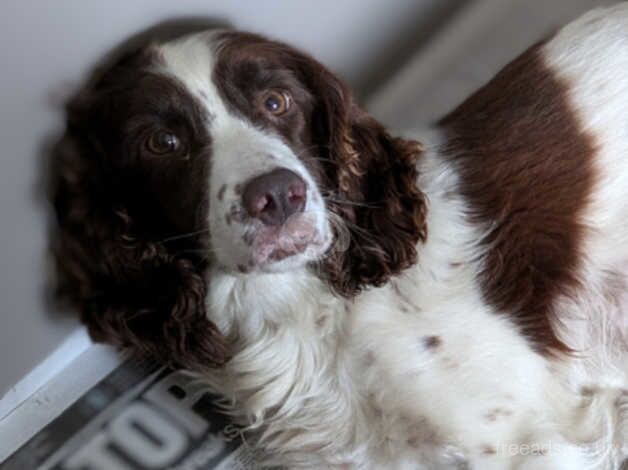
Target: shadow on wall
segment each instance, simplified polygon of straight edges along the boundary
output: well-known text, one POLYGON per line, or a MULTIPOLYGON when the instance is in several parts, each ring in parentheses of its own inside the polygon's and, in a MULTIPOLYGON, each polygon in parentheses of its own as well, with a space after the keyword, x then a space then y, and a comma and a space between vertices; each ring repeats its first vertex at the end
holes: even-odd
POLYGON ((423 45, 427 45, 432 37, 458 12, 465 6, 471 2, 467 0, 440 0, 432 3, 424 12, 421 18, 410 18, 416 24, 412 26, 402 27, 395 41, 383 46, 372 59, 373 61, 368 71, 359 82, 351 84, 357 98, 363 100, 376 91, 388 79, 401 69, 407 62, 421 50, 423 45))
MULTIPOLYGON (((48 207, 48 263, 47 277, 42 295, 47 312, 56 322, 79 315, 70 299, 77 293, 69 292, 60 267, 63 260, 54 258, 59 238, 58 224, 54 213, 55 195, 59 185, 60 157, 63 132, 56 132, 43 137, 40 147, 40 162, 38 166, 40 173, 36 181, 34 195, 37 201, 48 207)), ((97 81, 101 74, 121 58, 154 42, 163 42, 196 32, 205 30, 232 27, 227 21, 214 18, 182 17, 160 22, 126 39, 112 49, 99 60, 85 79, 81 81, 78 88, 67 93, 60 99, 53 96, 50 100, 50 106, 66 109, 67 105, 85 88, 97 81)))

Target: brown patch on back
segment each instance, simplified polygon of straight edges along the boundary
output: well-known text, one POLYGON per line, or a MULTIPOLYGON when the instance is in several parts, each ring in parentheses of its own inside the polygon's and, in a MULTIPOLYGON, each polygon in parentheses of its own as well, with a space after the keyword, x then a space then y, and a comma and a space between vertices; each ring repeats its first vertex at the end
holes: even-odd
POLYGON ((559 295, 567 293, 578 285, 576 275, 581 257, 578 249, 586 229, 578 220, 593 185, 594 175, 592 164, 595 147, 591 137, 584 133, 568 100, 568 86, 560 81, 543 62, 540 45, 536 45, 506 67, 491 81, 440 122, 449 138, 446 152, 450 161, 458 168, 460 176, 460 190, 470 206, 472 222, 492 230, 481 240, 486 249, 481 280, 485 300, 499 311, 510 315, 537 350, 545 353, 570 350, 557 337, 551 326, 554 302, 559 295))

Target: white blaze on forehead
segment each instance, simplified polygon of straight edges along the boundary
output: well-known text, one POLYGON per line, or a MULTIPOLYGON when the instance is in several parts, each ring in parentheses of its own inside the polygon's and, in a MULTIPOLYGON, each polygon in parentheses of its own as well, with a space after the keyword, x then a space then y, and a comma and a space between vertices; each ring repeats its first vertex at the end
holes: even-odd
POLYGON ((195 97, 206 109, 210 117, 208 127, 212 137, 213 159, 213 170, 212 181, 234 185, 240 183, 249 178, 282 166, 298 173, 312 186, 314 182, 294 153, 278 135, 261 129, 255 126, 236 112, 232 112, 228 104, 223 100, 213 79, 213 74, 217 60, 216 46, 219 40, 217 36, 221 30, 193 34, 161 45, 158 50, 164 62, 160 72, 172 77, 185 86, 188 92, 195 97))
POLYGON ((192 34, 162 45, 158 48, 165 64, 161 72, 172 76, 180 82, 205 106, 212 117, 211 126, 223 124, 230 114, 212 79, 213 72, 216 60, 215 45, 217 31, 192 34))
MULTIPOLYGON (((213 79, 213 74, 216 62, 216 35, 219 31, 197 33, 162 45, 160 51, 165 64, 161 72, 172 77, 185 86, 189 93, 193 95, 206 109, 210 118, 208 126, 212 139, 214 171, 220 182, 236 184, 244 177, 249 177, 271 169, 277 165, 276 161, 265 160, 265 156, 272 154, 279 160, 286 150, 277 137, 262 131, 240 116, 232 112, 221 96, 213 79), (238 168, 233 166, 235 155, 242 165, 238 168), (229 168, 220 168, 225 165, 229 168)), ((291 167, 290 162, 282 162, 291 167)))

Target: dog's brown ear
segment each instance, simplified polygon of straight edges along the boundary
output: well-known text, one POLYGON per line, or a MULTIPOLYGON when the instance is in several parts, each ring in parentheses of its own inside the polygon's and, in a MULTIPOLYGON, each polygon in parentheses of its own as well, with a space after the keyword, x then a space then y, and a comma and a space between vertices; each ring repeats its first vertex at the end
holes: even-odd
POLYGON ((302 80, 307 82, 316 100, 313 118, 315 141, 320 147, 327 180, 326 187, 332 197, 328 198, 328 208, 341 217, 350 235, 347 250, 332 250, 325 265, 330 282, 339 293, 352 296, 364 287, 381 285, 393 275, 415 263, 417 258, 417 244, 427 238, 425 197, 417 186, 417 162, 423 151, 421 143, 391 136, 382 125, 355 104, 348 88, 336 77, 317 62, 305 60, 302 80))
POLYGON ((124 195, 114 178, 108 174, 105 151, 99 136, 92 132, 92 113, 102 112, 88 92, 69 105, 67 131, 52 152, 52 197, 57 219, 54 249, 61 293, 76 305, 86 326, 94 339, 153 356, 163 362, 172 362, 185 367, 197 369, 220 365, 228 358, 225 339, 213 324, 206 319, 204 265, 196 259, 178 254, 164 243, 147 237, 144 229, 126 203, 124 195))

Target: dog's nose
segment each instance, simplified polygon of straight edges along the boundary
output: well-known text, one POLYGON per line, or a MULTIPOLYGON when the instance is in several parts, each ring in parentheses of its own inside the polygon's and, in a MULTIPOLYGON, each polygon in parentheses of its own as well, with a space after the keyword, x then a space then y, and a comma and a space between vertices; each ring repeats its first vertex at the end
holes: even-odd
POLYGON ((247 182, 242 195, 244 207, 250 216, 258 219, 266 225, 273 226, 282 225, 290 215, 303 211, 306 203, 306 185, 304 180, 295 173, 287 169, 277 169, 267 173, 253 178, 247 182))

